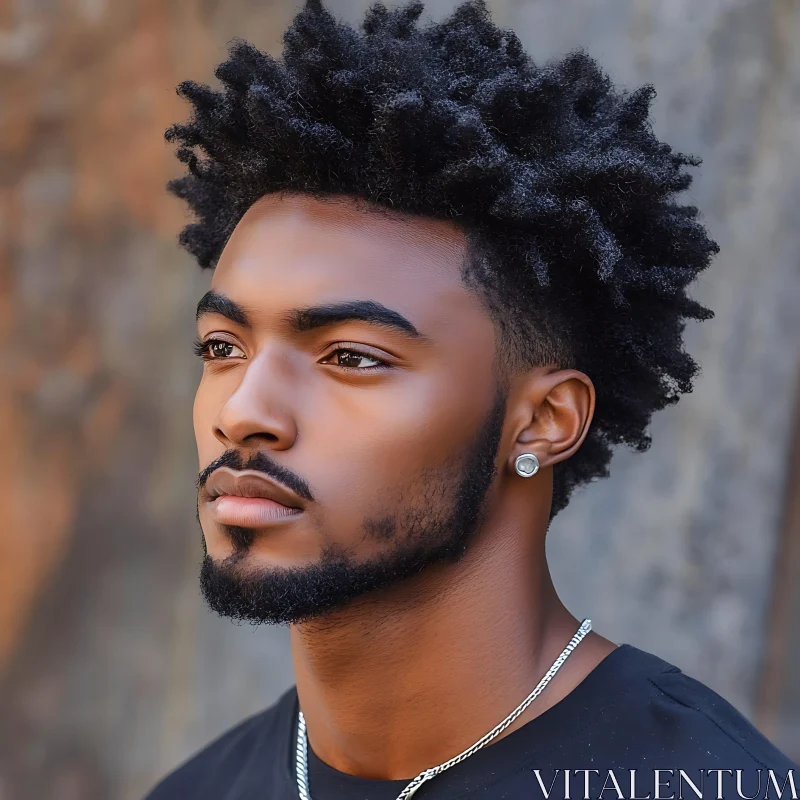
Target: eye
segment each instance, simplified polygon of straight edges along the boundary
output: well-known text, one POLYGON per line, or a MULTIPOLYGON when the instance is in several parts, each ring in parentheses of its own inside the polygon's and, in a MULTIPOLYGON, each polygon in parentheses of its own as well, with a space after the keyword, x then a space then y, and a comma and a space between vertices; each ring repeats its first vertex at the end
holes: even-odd
POLYGON ((389 364, 368 353, 360 351, 350 347, 338 347, 327 356, 319 363, 329 363, 332 358, 339 362, 331 364, 344 369, 365 372, 379 371, 392 368, 389 364), (373 363, 364 365, 364 362, 371 362, 373 363))
POLYGON ((238 350, 242 358, 245 355, 239 347, 228 341, 210 338, 204 341, 198 339, 194 342, 193 347, 194 353, 205 361, 222 360, 226 360, 232 356, 231 350, 238 350))

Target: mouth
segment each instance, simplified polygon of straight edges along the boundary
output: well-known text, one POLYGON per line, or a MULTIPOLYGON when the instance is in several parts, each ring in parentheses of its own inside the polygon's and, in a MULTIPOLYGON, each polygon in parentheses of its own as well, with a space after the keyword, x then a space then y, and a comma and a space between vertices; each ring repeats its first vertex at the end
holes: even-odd
POLYGON ((271 499, 260 497, 247 497, 232 495, 221 495, 207 503, 211 516, 218 524, 243 527, 262 527, 290 519, 302 515, 302 509, 289 507, 271 499))
POLYGON ((280 523, 302 515, 305 503, 303 499, 285 486, 260 473, 251 470, 235 471, 228 468, 218 468, 200 491, 205 498, 212 519, 222 525, 256 528, 280 523))

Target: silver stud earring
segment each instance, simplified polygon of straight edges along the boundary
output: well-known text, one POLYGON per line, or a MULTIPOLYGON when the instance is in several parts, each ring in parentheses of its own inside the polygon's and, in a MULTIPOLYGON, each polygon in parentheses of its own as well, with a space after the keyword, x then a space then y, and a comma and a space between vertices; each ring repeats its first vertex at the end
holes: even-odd
POLYGON ((515 469, 518 474, 523 477, 531 477, 537 473, 540 465, 537 456, 528 452, 517 457, 515 464, 515 469))

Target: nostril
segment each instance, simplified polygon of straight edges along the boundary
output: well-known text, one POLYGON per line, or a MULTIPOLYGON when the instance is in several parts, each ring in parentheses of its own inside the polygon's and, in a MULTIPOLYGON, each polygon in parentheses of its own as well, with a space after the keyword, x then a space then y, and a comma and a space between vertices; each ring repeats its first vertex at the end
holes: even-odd
POLYGON ((214 437, 231 448, 252 448, 287 449, 293 445, 297 434, 297 425, 292 415, 287 413, 273 413, 264 407, 267 401, 262 397, 260 403, 246 402, 237 395, 230 398, 219 410, 213 423, 214 437))

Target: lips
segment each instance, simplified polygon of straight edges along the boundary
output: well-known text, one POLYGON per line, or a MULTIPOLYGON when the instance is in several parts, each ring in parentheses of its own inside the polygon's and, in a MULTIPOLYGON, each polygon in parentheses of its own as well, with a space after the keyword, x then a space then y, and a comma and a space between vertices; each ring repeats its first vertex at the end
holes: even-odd
POLYGON ((218 523, 245 527, 259 527, 302 515, 305 501, 293 492, 259 473, 251 471, 238 472, 223 467, 211 474, 203 490, 211 515, 218 523))

